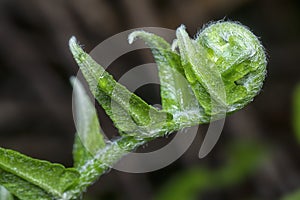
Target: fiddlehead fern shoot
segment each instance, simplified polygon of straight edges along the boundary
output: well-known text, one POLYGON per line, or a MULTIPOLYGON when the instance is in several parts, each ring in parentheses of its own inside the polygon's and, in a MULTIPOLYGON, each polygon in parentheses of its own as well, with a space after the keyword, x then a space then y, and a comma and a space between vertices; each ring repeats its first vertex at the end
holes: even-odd
POLYGON ((79 81, 73 78, 72 82, 75 93, 77 132, 73 150, 74 162, 74 168, 69 169, 59 165, 31 158, 14 151, 0 148, 0 185, 6 187, 2 191, 10 193, 22 200, 41 199, 76 199, 107 170, 123 156, 149 141, 183 128, 206 123, 219 119, 246 106, 261 90, 266 73, 266 67, 267 63, 264 49, 256 36, 249 29, 238 23, 220 21, 206 26, 196 35, 195 39, 190 38, 183 24, 176 31, 176 39, 170 44, 157 35, 143 31, 136 31, 130 34, 128 40, 131 44, 138 38, 143 40, 151 49, 158 67, 161 90, 162 109, 160 110, 150 105, 120 84, 82 49, 74 37, 69 40, 70 49, 85 78, 94 97, 104 109, 119 131, 120 137, 113 141, 108 142, 99 134, 101 130, 96 111, 79 81))

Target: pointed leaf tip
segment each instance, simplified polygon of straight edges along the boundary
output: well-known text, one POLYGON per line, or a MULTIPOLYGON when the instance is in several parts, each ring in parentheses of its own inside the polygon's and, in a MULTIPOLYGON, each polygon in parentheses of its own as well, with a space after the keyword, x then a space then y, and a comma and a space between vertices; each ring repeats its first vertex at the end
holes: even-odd
POLYGON ((71 36, 70 40, 69 41, 70 46, 72 43, 76 43, 77 41, 76 37, 75 36, 71 36))
POLYGON ((131 44, 135 41, 138 36, 140 36, 144 34, 150 34, 144 31, 140 30, 141 31, 135 31, 129 34, 128 39, 128 43, 131 44))

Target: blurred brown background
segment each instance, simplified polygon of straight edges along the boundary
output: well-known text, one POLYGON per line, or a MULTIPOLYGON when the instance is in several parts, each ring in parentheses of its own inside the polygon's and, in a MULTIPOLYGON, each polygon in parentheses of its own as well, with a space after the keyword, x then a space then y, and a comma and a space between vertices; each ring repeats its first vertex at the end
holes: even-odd
MULTIPOLYGON (((207 165, 213 168, 222 164, 222 152, 228 142, 235 138, 256 138, 271 149, 271 155, 259 170, 242 183, 226 190, 216 190, 213 195, 202 195, 201 199, 278 199, 300 187, 300 145, 296 142, 291 123, 291 95, 296 84, 299 80, 300 46, 300 2, 296 0, 188 0, 184 1, 174 0, 118 0, 114 1, 104 0, 53 0, 49 1, 35 0, 0 0, 0 142, 0 146, 14 149, 35 157, 72 166, 72 145, 75 129, 72 116, 72 89, 69 83, 69 77, 76 74, 78 69, 68 49, 68 40, 73 34, 78 38, 88 51, 105 39, 126 29, 148 26, 155 26, 174 29, 184 23, 192 36, 208 21, 224 19, 236 20, 249 27, 256 35, 260 37, 269 57, 268 74, 262 93, 249 106, 227 118, 225 128, 217 146, 206 159, 199 160, 197 156, 201 141, 200 136, 189 150, 177 161, 167 168, 147 174, 128 174, 113 170, 104 176, 89 191, 90 199, 152 199, 163 183, 174 174, 189 167, 207 165)), ((133 52, 123 56, 114 63, 110 71, 117 77, 135 65, 149 62, 149 51, 133 52)), ((146 88, 138 93, 148 101, 159 101, 158 88, 154 86, 146 88)), ((108 119, 99 108, 104 129, 114 131, 108 119)), ((150 146, 160 146, 161 140, 153 141, 150 146)))

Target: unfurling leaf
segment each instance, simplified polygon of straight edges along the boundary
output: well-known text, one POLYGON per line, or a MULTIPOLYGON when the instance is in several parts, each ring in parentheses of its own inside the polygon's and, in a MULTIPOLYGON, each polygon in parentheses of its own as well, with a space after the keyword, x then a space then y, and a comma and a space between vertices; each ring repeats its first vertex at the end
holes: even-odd
POLYGON ((191 39, 187 33, 183 25, 176 30, 176 38, 171 48, 169 44, 161 38, 153 34, 142 31, 135 31, 128 37, 131 43, 136 36, 142 38, 151 49, 159 68, 161 84, 161 92, 163 107, 173 114, 180 111, 180 107, 178 103, 184 104, 190 100, 191 105, 196 105, 193 101, 195 96, 199 104, 200 109, 194 109, 199 112, 197 117, 190 116, 190 121, 198 118, 200 123, 208 123, 213 119, 217 119, 242 108, 250 102, 261 90, 266 73, 266 56, 263 47, 257 37, 245 27, 235 22, 221 22, 211 23, 198 33, 196 39, 191 39), (179 89, 183 82, 178 77, 179 74, 183 76, 188 83, 188 87, 193 90, 194 95, 190 94, 186 86, 179 89), (177 46, 179 50, 179 54, 174 51, 177 46))
POLYGON ((203 110, 199 105, 197 100, 192 90, 190 85, 187 81, 184 74, 184 70, 181 63, 180 56, 176 52, 172 51, 170 44, 162 38, 154 34, 143 31, 135 31, 129 35, 129 43, 132 43, 136 38, 140 38, 145 41, 147 45, 151 48, 153 54, 156 62, 158 66, 160 82, 161 92, 161 97, 163 110, 172 113, 175 121, 180 124, 191 125, 195 125, 192 123, 199 123, 204 122, 209 120, 203 110))

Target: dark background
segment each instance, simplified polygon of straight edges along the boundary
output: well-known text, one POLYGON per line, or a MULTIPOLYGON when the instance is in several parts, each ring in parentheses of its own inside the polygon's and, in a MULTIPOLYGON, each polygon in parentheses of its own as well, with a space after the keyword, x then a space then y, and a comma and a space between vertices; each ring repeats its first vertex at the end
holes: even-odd
MULTIPOLYGON (((113 170, 101 178, 88 192, 91 199, 152 199, 164 182, 178 172, 194 166, 207 166, 216 167, 222 164, 222 153, 227 143, 235 138, 255 138, 271 149, 271 154, 258 171, 239 184, 224 190, 216 190, 210 198, 200 194, 199 199, 279 199, 300 187, 300 146, 297 142, 292 127, 292 93, 299 79, 300 47, 300 2, 296 0, 188 0, 184 1, 174 0, 119 0, 115 1, 103 0, 53 0, 49 1, 35 0, 0 0, 0 146, 17 150, 34 157, 61 163, 67 166, 72 166, 72 146, 75 129, 72 116, 72 88, 69 82, 69 77, 76 74, 78 69, 68 49, 68 40, 74 34, 85 47, 85 51, 89 51, 106 38, 125 30, 138 27, 155 26, 175 29, 181 24, 185 24, 190 35, 194 35, 205 23, 215 20, 225 19, 236 20, 249 27, 261 40, 266 49, 269 61, 267 78, 261 94, 247 107, 227 118, 225 128, 217 146, 206 159, 199 160, 197 156, 201 141, 200 136, 186 153, 177 161, 168 167, 155 172, 143 174, 129 174, 113 170)), ((151 61, 148 50, 126 54, 112 64, 111 71, 116 78, 133 66, 151 61)), ((150 103, 159 103, 158 86, 142 88, 138 93, 150 103)), ((99 108, 100 116, 104 129, 114 131, 108 119, 99 108)), ((157 148, 161 145, 161 139, 151 143, 150 147, 157 148)))

